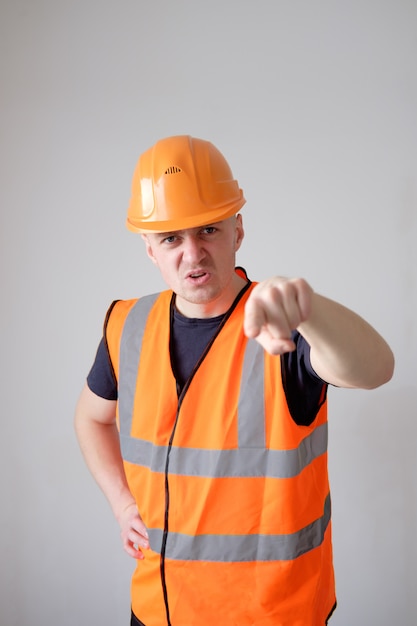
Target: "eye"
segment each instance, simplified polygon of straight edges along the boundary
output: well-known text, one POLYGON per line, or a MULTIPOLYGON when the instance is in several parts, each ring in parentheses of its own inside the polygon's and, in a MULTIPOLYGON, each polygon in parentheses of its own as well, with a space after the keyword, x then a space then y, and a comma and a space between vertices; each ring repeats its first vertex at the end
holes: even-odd
POLYGON ((207 226, 201 231, 205 234, 214 234, 217 230, 217 228, 213 226, 207 226))
POLYGON ((171 244, 176 242, 177 238, 175 235, 170 235, 165 237, 161 240, 161 241, 162 244, 166 243, 167 244, 171 244))

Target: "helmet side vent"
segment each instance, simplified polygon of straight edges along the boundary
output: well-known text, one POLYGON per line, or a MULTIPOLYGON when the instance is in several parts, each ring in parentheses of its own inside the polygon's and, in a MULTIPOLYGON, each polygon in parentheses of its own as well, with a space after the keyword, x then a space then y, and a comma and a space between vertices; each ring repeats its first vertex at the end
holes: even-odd
POLYGON ((166 175, 171 174, 181 173, 182 172, 181 168, 180 168, 176 166, 169 166, 165 171, 165 173, 166 175))

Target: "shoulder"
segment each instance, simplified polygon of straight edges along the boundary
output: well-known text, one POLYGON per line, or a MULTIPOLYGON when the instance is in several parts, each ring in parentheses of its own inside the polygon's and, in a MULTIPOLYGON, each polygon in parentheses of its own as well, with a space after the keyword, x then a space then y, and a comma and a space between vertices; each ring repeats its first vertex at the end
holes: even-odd
POLYGON ((114 342, 118 345, 122 333, 125 326, 131 329, 139 328, 144 325, 151 311, 159 311, 159 315, 165 314, 166 311, 169 310, 172 297, 172 291, 166 289, 166 291, 150 294, 137 298, 126 300, 118 300, 113 302, 109 308, 106 317, 104 328, 104 335, 109 343, 111 353, 114 342))

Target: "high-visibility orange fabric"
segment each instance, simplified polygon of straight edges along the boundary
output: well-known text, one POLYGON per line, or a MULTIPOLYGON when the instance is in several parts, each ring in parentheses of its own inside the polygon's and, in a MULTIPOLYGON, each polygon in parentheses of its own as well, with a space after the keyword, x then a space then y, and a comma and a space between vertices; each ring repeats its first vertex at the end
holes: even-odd
MULTIPOLYGON (((329 522, 320 545, 290 560, 264 560, 221 562, 189 558, 165 560, 167 593, 172 626, 202 625, 215 623, 240 626, 322 626, 335 605, 335 590, 332 559, 331 526, 329 522)), ((167 446, 179 413, 172 445, 174 449, 233 450, 238 447, 238 407, 243 359, 247 340, 242 331, 243 309, 252 286, 238 302, 197 369, 187 390, 179 402, 169 354, 171 291, 160 293, 147 319, 138 369, 134 407, 130 436, 158 446, 167 446)), ((208 537, 245 535, 250 536, 289 535, 307 527, 323 515, 324 502, 329 493, 326 452, 313 459, 298 475, 288 478, 275 478, 270 476, 226 477, 187 476, 169 473, 169 533, 208 537)), ((313 430, 327 423, 327 406, 325 401, 311 426, 298 426, 291 418, 281 380, 280 359, 264 352, 265 435, 267 451, 295 449, 313 430)), ((145 552, 145 559, 137 562, 131 586, 133 612, 147 626, 160 626, 167 623, 160 571, 160 553, 150 550, 145 552)), ((165 473, 125 461, 126 477, 147 529, 163 529, 165 510, 165 473)), ((113 367, 118 378, 120 340, 125 320, 137 300, 116 302, 109 318, 106 334, 113 367)))

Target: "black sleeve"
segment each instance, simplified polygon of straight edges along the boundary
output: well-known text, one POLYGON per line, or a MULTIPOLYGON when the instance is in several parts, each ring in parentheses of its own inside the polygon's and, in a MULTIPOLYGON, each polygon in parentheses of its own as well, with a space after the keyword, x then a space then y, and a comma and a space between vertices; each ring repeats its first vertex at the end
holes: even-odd
POLYGON ((302 336, 295 330, 291 336, 296 345, 296 350, 281 356, 282 374, 282 380, 290 413, 294 420, 299 425, 303 425, 308 426, 313 422, 318 412, 326 397, 328 384, 320 378, 314 371, 311 365, 310 358, 310 346, 302 336))
POLYGON ((87 377, 87 384, 91 391, 102 398, 109 400, 117 400, 118 396, 117 383, 115 377, 113 368, 104 338, 102 338, 99 344, 96 355, 95 360, 87 377))

